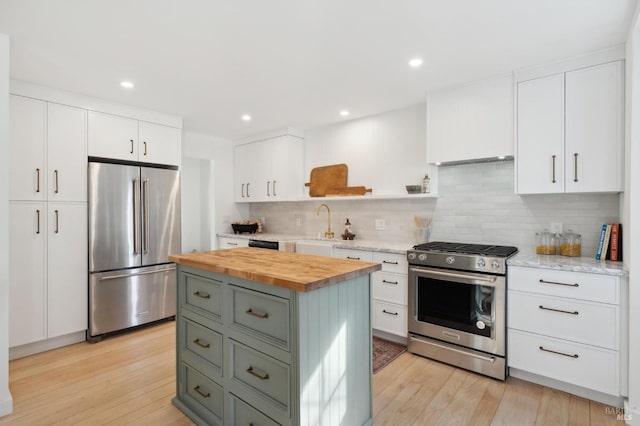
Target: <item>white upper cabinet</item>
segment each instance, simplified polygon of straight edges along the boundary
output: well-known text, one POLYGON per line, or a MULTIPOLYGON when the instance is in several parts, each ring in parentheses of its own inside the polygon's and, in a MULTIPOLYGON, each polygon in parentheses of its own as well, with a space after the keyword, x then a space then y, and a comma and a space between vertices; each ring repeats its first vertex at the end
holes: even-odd
POLYGON ((505 76, 484 80, 458 87, 432 92, 427 97, 427 163, 442 163, 513 155, 513 76, 510 74, 505 76))
POLYGON ((148 122, 140 121, 138 131, 139 129, 139 161, 161 164, 172 165, 178 165, 180 162, 180 151, 181 133, 180 129, 148 122))
POLYGON ((181 133, 180 129, 119 116, 92 111, 90 111, 88 121, 88 156, 169 165, 179 165, 180 159, 180 153, 181 133))
POLYGON ((578 69, 518 83, 517 120, 517 166, 516 193, 523 194, 577 192, 619 192, 623 190, 623 169, 622 152, 624 139, 623 134, 623 64, 621 60, 578 69))
POLYGON ((303 163, 304 159, 303 140, 296 136, 286 134, 271 138, 234 146, 234 197, 236 202, 290 201, 302 198, 303 178, 303 163))

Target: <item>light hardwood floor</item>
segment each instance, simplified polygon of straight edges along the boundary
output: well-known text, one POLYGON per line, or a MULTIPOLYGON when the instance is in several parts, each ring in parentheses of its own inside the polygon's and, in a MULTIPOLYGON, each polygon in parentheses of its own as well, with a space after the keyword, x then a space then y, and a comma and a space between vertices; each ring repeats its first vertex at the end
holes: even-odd
MULTIPOLYGON (((175 394, 175 323, 169 322, 112 338, 97 344, 81 343, 10 362, 10 386, 14 401, 14 414, 0 418, 0 424, 49 425, 192 425, 191 421, 169 402, 175 394)), ((501 382, 405 353, 374 376, 374 425, 528 425, 590 425, 622 424, 601 404, 512 378, 501 382)))

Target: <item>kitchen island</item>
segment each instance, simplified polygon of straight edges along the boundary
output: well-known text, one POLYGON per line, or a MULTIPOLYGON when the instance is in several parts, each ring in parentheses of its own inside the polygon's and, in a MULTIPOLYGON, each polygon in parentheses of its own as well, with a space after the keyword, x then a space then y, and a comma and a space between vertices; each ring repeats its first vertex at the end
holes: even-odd
POLYGON ((381 269, 381 264, 253 248, 238 248, 170 256, 170 260, 178 264, 177 355, 177 394, 172 403, 199 424, 305 425, 310 424, 355 425, 372 424, 370 273, 381 269))

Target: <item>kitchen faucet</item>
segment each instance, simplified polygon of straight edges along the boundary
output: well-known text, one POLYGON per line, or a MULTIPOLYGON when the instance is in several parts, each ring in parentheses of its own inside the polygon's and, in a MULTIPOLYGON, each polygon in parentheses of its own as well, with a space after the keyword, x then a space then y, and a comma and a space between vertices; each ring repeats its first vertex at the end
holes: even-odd
POLYGON ((324 234, 325 238, 329 239, 333 239, 334 238, 334 234, 331 229, 331 214, 330 209, 328 205, 324 203, 323 203, 318 206, 318 207, 316 212, 318 216, 320 214, 320 210, 323 206, 326 207, 328 214, 328 226, 327 230, 324 234))

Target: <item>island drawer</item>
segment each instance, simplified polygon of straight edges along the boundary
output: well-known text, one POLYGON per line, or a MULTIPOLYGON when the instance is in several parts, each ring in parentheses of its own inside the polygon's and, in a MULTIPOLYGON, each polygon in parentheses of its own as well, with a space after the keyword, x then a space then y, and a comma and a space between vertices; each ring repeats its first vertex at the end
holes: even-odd
POLYGON ((279 424, 264 414, 243 401, 231 393, 229 395, 231 408, 231 412, 230 414, 232 417, 229 424, 240 425, 266 426, 280 426, 280 422, 279 424))
POLYGON ((407 338, 407 324, 408 320, 407 311, 407 307, 375 300, 372 303, 373 314, 372 312, 373 322, 372 327, 377 330, 383 331, 407 338))
POLYGON ((207 421, 208 424, 222 424, 224 400, 224 393, 222 387, 190 367, 182 365, 185 370, 183 391, 186 397, 183 400, 195 413, 207 421))
POLYGON ((223 355, 223 338, 221 334, 185 318, 180 318, 178 325, 183 331, 179 336, 184 336, 184 340, 180 343, 182 347, 181 355, 184 361, 202 371, 213 370, 218 377, 222 377, 223 355))
POLYGON ((232 295, 232 327, 246 334, 288 351, 290 350, 290 300, 237 286, 229 285, 232 295))
POLYGON ((340 248, 334 248, 334 257, 339 258, 347 259, 364 261, 371 262, 373 258, 372 256, 372 252, 363 250, 356 250, 340 248))
POLYGON ((240 385, 245 389, 256 395, 258 400, 268 400, 271 406, 276 407, 283 412, 286 416, 290 416, 290 404, 291 398, 290 389, 291 373, 289 365, 256 350, 230 339, 231 347, 230 373, 232 382, 240 385))
POLYGON ((508 366, 529 372, 612 395, 620 395, 619 374, 619 352, 575 343, 510 329, 508 333, 508 366))
POLYGON ((548 336, 614 349, 619 346, 619 332, 617 327, 619 315, 618 306, 598 303, 526 293, 510 291, 508 295, 508 323, 510 328, 528 331, 548 336))
POLYGON ((372 294, 374 299, 378 299, 402 305, 407 305, 408 291, 408 280, 406 274, 398 274, 383 272, 376 272, 372 274, 372 294))
POLYGON ((589 300, 604 303, 619 304, 619 277, 608 275, 544 269, 513 266, 509 266, 508 273, 508 284, 510 289, 534 293, 585 300, 589 300))
POLYGON ((394 253, 378 252, 373 252, 373 262, 380 263, 382 266, 382 271, 387 272, 391 272, 404 274, 408 274, 408 263, 406 259, 406 255, 394 253))
POLYGON ((193 308, 197 311, 203 311, 218 322, 222 322, 223 303, 222 292, 223 282, 191 274, 185 273, 182 276, 185 284, 181 287, 185 293, 183 299, 187 307, 193 308))

